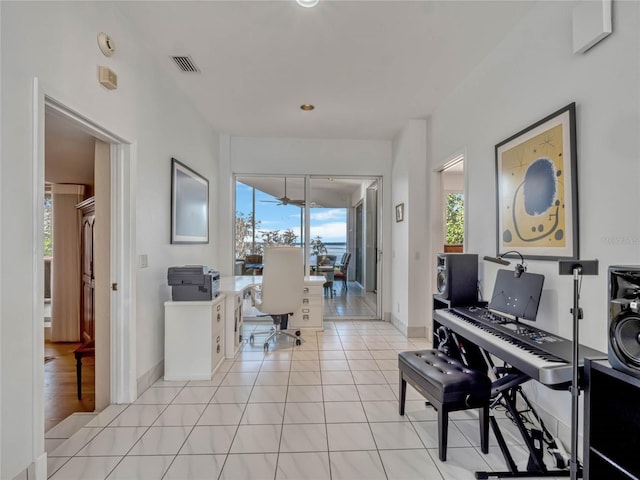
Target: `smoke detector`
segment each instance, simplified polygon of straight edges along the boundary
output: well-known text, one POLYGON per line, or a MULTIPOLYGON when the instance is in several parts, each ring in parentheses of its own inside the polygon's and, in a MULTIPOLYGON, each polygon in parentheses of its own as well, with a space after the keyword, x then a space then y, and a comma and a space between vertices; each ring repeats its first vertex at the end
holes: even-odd
POLYGON ((111 57, 115 52, 115 44, 112 38, 104 32, 100 32, 97 38, 99 47, 102 53, 107 57, 111 57))

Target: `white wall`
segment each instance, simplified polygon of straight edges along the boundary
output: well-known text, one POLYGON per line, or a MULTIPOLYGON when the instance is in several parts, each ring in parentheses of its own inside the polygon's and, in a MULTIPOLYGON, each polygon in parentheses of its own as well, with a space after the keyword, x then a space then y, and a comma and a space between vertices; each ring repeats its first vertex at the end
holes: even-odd
MULTIPOLYGON (((580 257, 586 259, 599 258, 600 274, 596 277, 583 277, 581 303, 586 315, 580 326, 582 343, 606 352, 607 344, 607 266, 615 264, 640 264, 640 226, 637 206, 640 202, 640 150, 638 142, 640 101, 640 3, 617 1, 613 4, 614 33, 584 55, 572 54, 571 21, 572 2, 537 2, 530 13, 440 106, 431 117, 431 170, 454 152, 466 147, 465 166, 469 188, 465 204, 469 226, 467 251, 485 255, 495 253, 495 144, 573 101, 577 103, 577 144, 580 242, 580 257)), ((529 271, 545 274, 545 287, 538 317, 540 327, 571 338, 572 278, 558 275, 558 263, 551 261, 529 261, 529 271)), ((535 399, 548 411, 569 420, 569 395, 552 392, 538 385, 533 393, 535 399)), ((485 298, 490 294, 497 269, 491 264, 480 264, 480 270, 485 298)))
POLYGON ((431 323, 431 303, 427 281, 429 274, 427 223, 427 211, 425 207, 428 201, 427 176, 427 121, 410 119, 394 141, 392 176, 392 194, 393 216, 395 220, 395 206, 404 202, 404 221, 398 222, 392 221, 392 277, 391 292, 392 318, 401 331, 412 336, 424 336, 431 323))
POLYGON ((452 192, 464 192, 464 173, 448 172, 442 172, 442 188, 445 193, 452 192))
POLYGON ((54 98, 108 130, 132 142, 137 169, 136 253, 149 255, 149 268, 137 271, 137 323, 136 368, 139 376, 156 366, 163 359, 163 302, 169 298, 166 276, 168 266, 195 263, 216 264, 217 210, 211 209, 211 244, 192 246, 170 246, 169 241, 170 157, 174 156, 208 178, 212 186, 217 184, 218 141, 216 135, 177 91, 173 83, 148 61, 133 28, 127 28, 127 19, 113 13, 114 5, 108 2, 1 2, 2 78, 2 134, 0 179, 1 257, 0 291, 1 365, 0 375, 2 434, 0 453, 2 460, 0 478, 14 478, 43 453, 41 435, 31 433, 44 427, 37 412, 44 409, 41 386, 32 383, 44 366, 35 342, 42 327, 33 306, 34 252, 41 247, 34 245, 34 187, 32 161, 32 78, 37 77, 54 98), (120 87, 110 92, 97 84, 97 65, 106 65, 117 71, 120 87), (95 38, 100 31, 107 31, 115 40, 118 52, 108 59, 101 55, 95 38))
MULTIPOLYGON (((234 185, 231 178, 232 174, 281 174, 367 176, 382 176, 383 239, 382 251, 391 248, 391 239, 389 227, 391 220, 390 180, 391 176, 391 141, 334 139, 297 139, 275 138, 233 137, 222 136, 221 141, 220 170, 220 192, 221 204, 231 205, 234 185)), ((220 215, 221 222, 221 231, 228 232, 227 238, 220 240, 219 258, 223 259, 220 267, 224 274, 232 273, 233 245, 232 241, 233 229, 232 209, 221 205, 220 215)), ((390 278, 390 257, 383 254, 383 285, 388 287, 390 278)), ((383 288, 383 315, 388 312, 389 298, 388 288, 383 288)))

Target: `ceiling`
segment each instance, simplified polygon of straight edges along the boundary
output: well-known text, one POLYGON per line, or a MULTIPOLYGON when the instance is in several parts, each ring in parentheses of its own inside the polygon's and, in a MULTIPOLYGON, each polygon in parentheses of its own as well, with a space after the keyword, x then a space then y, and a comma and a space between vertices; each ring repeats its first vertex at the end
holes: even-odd
MULTIPOLYGON (((236 136, 309 138, 392 139, 409 119, 426 118, 443 98, 492 50, 508 31, 532 7, 530 1, 434 1, 367 1, 321 0, 316 8, 302 8, 292 0, 233 1, 171 1, 149 2, 130 1, 114 3, 141 38, 148 53, 185 94, 216 131, 236 136), (182 73, 170 56, 191 56, 200 73, 182 73), (314 103, 316 110, 309 112, 299 110, 302 103, 314 103)), ((114 55, 127 53, 114 37, 119 50, 114 55)))
POLYGON ((69 119, 46 107, 45 112, 45 181, 51 183, 68 183, 90 185, 94 185, 95 138, 83 131, 69 119))
MULTIPOLYGON (((530 1, 420 1, 369 1, 321 0, 318 6, 310 9, 299 7, 293 0, 227 1, 139 1, 113 2, 148 54, 217 132, 238 136, 312 138, 392 139, 409 119, 427 117, 444 97, 477 65, 531 6, 530 1), (199 69, 199 73, 182 73, 170 57, 188 54, 199 69), (305 113, 298 106, 311 102, 317 108, 305 113)), ((62 183, 92 183, 94 139, 55 114, 46 114, 46 139, 47 181, 62 183)), ((348 196, 345 185, 335 183, 325 188, 348 196)), ((126 55, 126 45, 113 38, 117 48, 115 55, 126 55)), ((279 198, 277 182, 263 189, 279 198)))

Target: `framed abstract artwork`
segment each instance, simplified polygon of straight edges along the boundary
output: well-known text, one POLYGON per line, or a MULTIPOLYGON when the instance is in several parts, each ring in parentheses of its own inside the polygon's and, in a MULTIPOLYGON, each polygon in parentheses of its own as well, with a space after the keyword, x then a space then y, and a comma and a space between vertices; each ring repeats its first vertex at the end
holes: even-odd
POLYGON ((404 203, 401 203, 395 206, 395 216, 396 222, 402 222, 404 219, 404 203))
POLYGON ((497 255, 514 250, 531 259, 553 260, 578 258, 578 214, 575 103, 571 103, 503 141, 495 146, 497 199, 497 255))
POLYGON ((209 243, 209 181, 176 159, 172 157, 171 168, 171 244, 198 243, 209 243))

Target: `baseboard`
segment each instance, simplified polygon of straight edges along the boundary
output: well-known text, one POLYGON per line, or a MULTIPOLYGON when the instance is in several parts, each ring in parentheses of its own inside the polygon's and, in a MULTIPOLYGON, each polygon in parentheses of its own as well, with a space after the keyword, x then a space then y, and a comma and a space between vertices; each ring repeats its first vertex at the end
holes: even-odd
POLYGON ((408 326, 403 322, 392 314, 390 314, 390 323, 404 335, 408 338, 429 338, 430 332, 430 328, 425 326, 420 327, 408 326))
POLYGON ((39 457, 23 471, 16 475, 12 480, 47 480, 47 454, 45 453, 39 457))
POLYGON ((428 332, 428 328, 423 326, 424 327, 407 327, 406 330, 406 334, 405 334, 407 338, 428 338, 427 336, 428 332))
MULTIPOLYGON (((531 386, 525 385, 524 388, 525 393, 533 405, 537 413, 547 429, 554 438, 555 439, 561 442, 566 452, 570 454, 571 440, 571 427, 565 423, 565 422, 549 412, 532 399, 534 395, 531 391, 531 386)), ((577 456, 580 461, 582 461, 583 455, 583 435, 578 434, 578 449, 577 456)), ((583 408, 581 404, 581 409, 583 408)))
POLYGON ((138 397, 159 379, 163 377, 164 371, 164 360, 160 361, 160 362, 150 369, 137 379, 137 397, 138 397))
POLYGON ((390 313, 390 323, 401 333, 406 336, 406 325, 394 315, 390 313))

